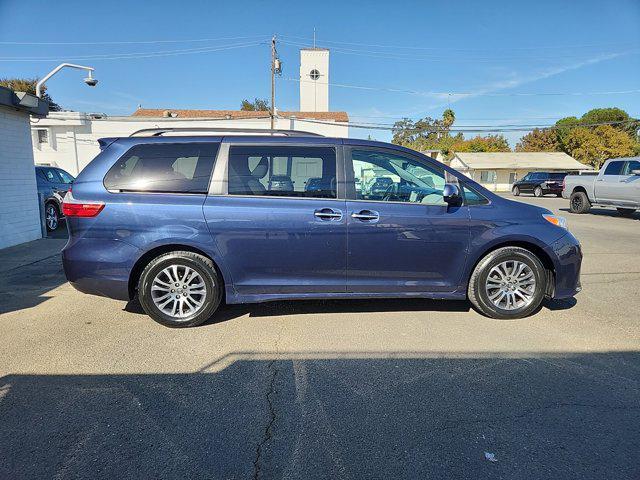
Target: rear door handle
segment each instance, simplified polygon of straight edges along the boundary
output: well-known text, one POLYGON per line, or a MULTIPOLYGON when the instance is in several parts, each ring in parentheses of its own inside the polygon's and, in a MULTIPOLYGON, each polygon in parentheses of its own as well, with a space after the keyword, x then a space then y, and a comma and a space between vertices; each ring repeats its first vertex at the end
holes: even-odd
POLYGON ((363 221, 369 221, 378 220, 379 218, 379 213, 375 211, 367 210, 363 210, 359 212, 353 212, 351 215, 352 218, 357 219, 363 221))
POLYGON ((338 220, 342 218, 342 213, 340 210, 336 210, 329 208, 321 208, 323 209, 318 209, 314 211, 314 216, 321 219, 325 220, 329 220, 336 219, 338 220))

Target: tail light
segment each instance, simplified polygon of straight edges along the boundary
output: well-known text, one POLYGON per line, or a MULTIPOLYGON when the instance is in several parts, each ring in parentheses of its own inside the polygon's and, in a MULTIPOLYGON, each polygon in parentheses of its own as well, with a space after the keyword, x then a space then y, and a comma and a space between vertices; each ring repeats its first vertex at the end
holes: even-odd
POLYGON ((562 191, 564 191, 566 186, 566 177, 563 177, 562 186, 562 191))
POLYGON ((95 217, 100 213, 105 206, 103 202, 82 202, 73 198, 72 192, 71 190, 65 195, 62 206, 63 214, 67 217, 95 217))

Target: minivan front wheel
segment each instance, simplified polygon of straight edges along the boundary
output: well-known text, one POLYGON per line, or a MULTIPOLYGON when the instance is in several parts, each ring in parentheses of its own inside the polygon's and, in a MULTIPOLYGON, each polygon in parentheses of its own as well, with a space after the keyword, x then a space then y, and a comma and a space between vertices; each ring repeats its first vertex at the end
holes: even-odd
POLYGON ((503 247, 491 252, 480 261, 472 273, 468 288, 468 297, 476 309, 488 317, 499 319, 516 319, 528 316, 537 310, 543 301, 546 288, 546 274, 545 269, 538 257, 528 250, 518 247, 503 247))
POLYGON ((184 251, 168 252, 157 257, 148 264, 141 275, 138 287, 138 293, 141 304, 146 313, 156 321, 166 326, 173 327, 188 327, 200 325, 212 316, 219 306, 221 299, 221 285, 213 263, 208 258, 193 252, 184 251))

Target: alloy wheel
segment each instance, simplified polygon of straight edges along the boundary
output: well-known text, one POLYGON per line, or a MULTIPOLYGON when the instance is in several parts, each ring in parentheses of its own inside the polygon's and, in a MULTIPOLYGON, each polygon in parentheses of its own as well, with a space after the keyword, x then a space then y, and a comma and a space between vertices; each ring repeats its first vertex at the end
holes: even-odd
POLYGON ((156 307, 165 314, 177 320, 191 317, 203 308, 207 292, 205 281, 197 271, 185 265, 174 264, 165 268, 158 273, 153 280, 151 288, 151 297, 156 307))
POLYGON ((526 307, 530 305, 534 299, 536 288, 536 282, 535 275, 531 267, 525 263, 517 260, 507 260, 493 267, 488 274, 485 284, 486 294, 493 305, 503 310, 514 310, 526 307))
POLYGON ((45 210, 45 214, 47 227, 52 231, 57 229, 59 221, 58 217, 58 213, 54 205, 48 204, 45 210))

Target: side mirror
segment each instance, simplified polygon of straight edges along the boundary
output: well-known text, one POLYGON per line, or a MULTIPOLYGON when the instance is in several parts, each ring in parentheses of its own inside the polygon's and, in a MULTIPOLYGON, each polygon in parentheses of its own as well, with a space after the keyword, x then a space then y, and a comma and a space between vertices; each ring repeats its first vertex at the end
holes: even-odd
POLYGON ((444 187, 443 192, 443 200, 450 206, 460 206, 462 199, 459 187, 454 184, 447 183, 444 187))

